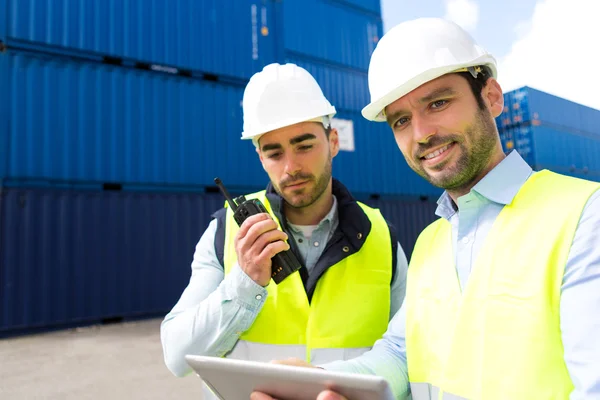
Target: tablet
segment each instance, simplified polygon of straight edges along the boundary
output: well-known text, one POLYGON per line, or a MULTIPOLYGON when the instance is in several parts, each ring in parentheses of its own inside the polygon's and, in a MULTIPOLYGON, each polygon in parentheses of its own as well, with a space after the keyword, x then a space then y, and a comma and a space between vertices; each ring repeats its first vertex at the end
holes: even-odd
POLYGON ((381 377, 370 375, 337 372, 316 368, 299 367, 253 361, 247 361, 214 357, 186 355, 186 361, 203 380, 218 398, 224 400, 245 400, 250 398, 250 394, 254 391, 260 391, 270 395, 279 400, 314 400, 321 391, 328 389, 334 390, 352 400, 392 400, 393 396, 387 381, 381 377))

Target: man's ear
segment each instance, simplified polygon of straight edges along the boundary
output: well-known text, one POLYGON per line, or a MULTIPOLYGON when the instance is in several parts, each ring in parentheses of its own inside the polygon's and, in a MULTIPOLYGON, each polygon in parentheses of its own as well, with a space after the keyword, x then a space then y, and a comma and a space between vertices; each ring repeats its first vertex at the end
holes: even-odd
POLYGON ((330 149, 331 153, 331 156, 334 157, 339 153, 339 137, 337 129, 331 127, 330 131, 328 140, 329 140, 330 149))
POLYGON ((486 84, 482 90, 482 97, 489 108, 494 118, 498 117, 503 111, 504 107, 504 99, 502 90, 498 81, 494 78, 488 78, 486 84))

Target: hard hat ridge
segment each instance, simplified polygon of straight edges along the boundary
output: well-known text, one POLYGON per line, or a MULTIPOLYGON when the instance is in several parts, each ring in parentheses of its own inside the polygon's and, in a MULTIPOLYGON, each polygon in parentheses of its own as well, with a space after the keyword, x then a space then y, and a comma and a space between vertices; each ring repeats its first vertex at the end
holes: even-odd
POLYGON ((245 89, 242 103, 244 122, 243 126, 242 139, 251 139, 256 146, 260 136, 270 131, 302 122, 309 121, 323 122, 325 126, 335 114, 336 110, 325 97, 318 83, 308 71, 292 63, 282 64, 273 63, 266 66, 259 72, 253 75, 245 89))

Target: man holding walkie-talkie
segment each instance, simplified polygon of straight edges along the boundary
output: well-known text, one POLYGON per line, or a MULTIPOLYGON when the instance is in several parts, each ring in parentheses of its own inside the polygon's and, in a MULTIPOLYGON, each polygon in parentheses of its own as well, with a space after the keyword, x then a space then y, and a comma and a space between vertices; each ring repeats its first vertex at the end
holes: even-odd
POLYGON ((225 207, 217 212, 196 247, 190 282, 178 302, 161 324, 161 337, 166 364, 173 374, 182 377, 191 371, 184 358, 186 354, 204 355, 262 361, 292 357, 300 358, 316 364, 353 358, 368 350, 386 330, 388 322, 399 308, 404 298, 407 268, 407 260, 393 230, 378 211, 356 201, 344 186, 332 177, 332 160, 339 151, 338 133, 330 124, 336 111, 323 94, 315 79, 305 70, 293 64, 271 64, 252 77, 245 90, 243 99, 244 125, 242 139, 250 139, 270 180, 266 190, 235 199, 230 197, 222 182, 216 179, 227 201, 225 207))

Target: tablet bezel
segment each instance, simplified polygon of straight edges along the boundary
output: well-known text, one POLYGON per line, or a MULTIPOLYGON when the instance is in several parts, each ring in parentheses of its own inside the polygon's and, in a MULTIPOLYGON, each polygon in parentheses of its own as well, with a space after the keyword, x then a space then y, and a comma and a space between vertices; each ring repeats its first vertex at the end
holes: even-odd
POLYGON ((388 383, 384 378, 374 375, 358 374, 324 370, 320 368, 311 368, 270 363, 203 356, 186 355, 186 361, 214 393, 218 397, 224 400, 241 400, 250 398, 250 393, 254 390, 262 391, 281 400, 314 400, 321 391, 331 389, 345 396, 349 399, 372 400, 383 400, 394 399, 388 383))

